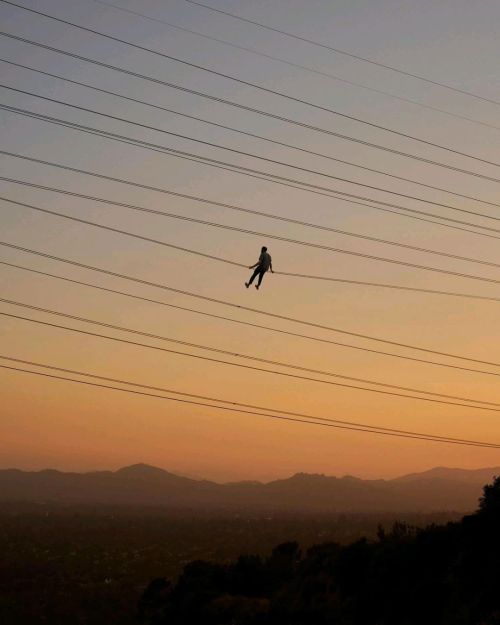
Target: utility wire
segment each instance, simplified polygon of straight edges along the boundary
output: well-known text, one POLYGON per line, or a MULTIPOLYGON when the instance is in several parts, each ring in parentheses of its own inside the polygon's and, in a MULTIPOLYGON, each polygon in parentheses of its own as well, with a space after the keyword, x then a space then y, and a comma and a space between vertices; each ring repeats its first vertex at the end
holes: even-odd
MULTIPOLYGON (((375 260, 392 264, 464 278, 495 284, 500 284, 500 279, 496 279, 432 267, 425 265, 419 265, 399 260, 376 256, 359 252, 355 252, 318 244, 302 242, 284 237, 242 229, 221 224, 217 225, 213 222, 204 222, 205 224, 233 231, 242 232, 256 236, 298 244, 366 259, 375 260)), ((249 267, 241 263, 167 242, 84 219, 65 214, 0 196, 0 200, 19 206, 56 217, 73 221, 132 238, 159 245, 219 262, 242 268, 249 267)), ((289 272, 275 271, 276 275, 282 275, 291 277, 329 281, 329 276, 319 276, 289 272)))
MULTIPOLYGON (((4 110, 85 133, 156 152, 238 174, 306 192, 355 204, 365 206, 372 209, 422 221, 490 238, 498 239, 499 237, 488 233, 493 232, 500 233, 498 229, 402 206, 321 186, 227 162, 132 138, 102 130, 89 127, 6 105, 0 104, 0 110, 4 110), (454 224, 460 224, 482 229, 489 232, 480 232, 469 229, 414 216, 415 214, 433 217, 454 224), (380 207, 350 199, 355 198, 378 203, 380 207), (406 211, 413 214, 409 215, 398 211, 406 211)), ((0 154, 11 155, 28 160, 30 158, 0 150, 0 154)), ((461 212, 470 212, 463 209, 455 208, 461 212)), ((498 219, 493 216, 489 219, 498 219)))
POLYGON ((326 325, 258 309, 199 294, 124 274, 63 258, 6 242, 0 241, 0 245, 4 247, 63 263, 80 268, 131 281, 135 283, 156 288, 217 304, 257 314, 322 330, 330 331, 349 336, 373 341, 441 356, 492 366, 500 367, 500 363, 497 363, 435 350, 354 332, 326 325))
MULTIPOLYGON (((482 295, 470 294, 458 292, 442 291, 408 286, 364 281, 352 280, 344 278, 332 278, 330 280, 337 283, 358 286, 365 286, 377 288, 385 288, 395 290, 401 290, 406 292, 455 297, 475 300, 495 302, 500 302, 500 298, 482 295)), ((49 255, 33 250, 13 245, 0 241, 0 245, 10 247, 17 250, 53 259, 58 261, 81 266, 79 263, 65 259, 49 255)), ((147 284, 161 288, 168 288, 156 283, 144 282, 141 280, 120 274, 116 274, 100 268, 84 265, 85 268, 111 275, 117 275, 122 278, 147 284)))
MULTIPOLYGON (((19 89, 0 83, 0 87, 10 91, 27 95, 46 101, 58 104, 81 111, 157 132, 185 140, 190 141, 218 149, 224 150, 238 155, 252 158, 276 165, 287 167, 301 172, 315 175, 368 189, 373 190, 435 206, 446 208, 458 212, 474 215, 491 220, 500 221, 500 217, 469 210, 411 195, 405 194, 368 184, 289 163, 212 142, 202 140, 191 136, 173 132, 160 128, 96 110, 66 102, 61 100, 40 95, 30 91, 19 89)), ((16 112, 28 112, 43 119, 43 115, 23 109, 1 105, 9 110, 9 107, 16 112)), ((377 199, 362 197, 361 199, 372 201, 378 203, 377 199)), ((339 190, 332 190, 336 193, 344 194, 339 190)), ((232 167, 238 168, 240 167, 231 163, 232 167)), ((205 160, 205 157, 199 156, 197 157, 205 160)), ((303 181, 299 184, 306 185, 303 181)), ((46 119, 58 119, 48 117, 46 119)))
MULTIPOLYGON (((210 120, 166 107, 95 86, 88 83, 79 81, 8 60, 0 58, 1 62, 36 73, 58 79, 65 82, 87 88, 91 90, 143 105, 215 127, 220 128, 246 136, 308 154, 357 168, 366 171, 433 190, 443 192, 457 197, 500 208, 500 204, 439 187, 366 166, 294 145, 283 142, 227 125, 214 122, 210 120)), ((96 3, 100 0, 92 0, 96 3)))
MULTIPOLYGON (((110 176, 77 168, 16 153, 0 150, 0 154, 30 162, 34 162, 72 172, 91 176, 99 179, 116 182, 134 187, 201 202, 230 209, 238 210, 242 207, 237 207, 233 205, 211 200, 209 201, 199 197, 176 192, 160 187, 153 186, 124 179, 110 176)), ((480 232, 431 220, 425 218, 402 214, 402 213, 363 203, 353 200, 349 200, 324 193, 310 190, 308 192, 330 198, 340 199, 353 204, 364 206, 385 212, 397 214, 414 220, 426 222, 452 229, 466 232, 480 236, 496 239, 500 238, 494 235, 480 232)), ((284 183, 277 183, 304 191, 307 189, 284 183)), ((244 174, 253 177, 272 182, 270 179, 249 174, 244 174)), ((313 227, 311 223, 296 221, 300 225, 309 225, 313 227)), ((444 291, 431 291, 425 290, 422 292, 432 292, 446 294, 444 291)), ((97 132, 88 132, 96 136, 102 136, 97 132)), ((261 213, 261 216, 268 216, 268 213, 261 213)), ((240 209, 245 213, 248 209, 240 209)), ((124 143, 128 143, 127 141, 117 140, 124 143)), ((284 217, 279 219, 287 220, 284 217)), ((136 145, 131 142, 130 145, 136 145)))
MULTIPOLYGON (((125 203, 118 202, 102 198, 27 182, 0 176, 0 181, 5 181, 43 190, 60 193, 66 195, 91 200, 109 205, 122 207, 142 212, 227 230, 305 246, 332 252, 358 255, 358 253, 311 242, 303 241, 266 233, 259 232, 186 216, 125 203)), ((418 248, 401 244, 402 247, 407 247, 411 249, 447 257, 496 267, 500 267, 497 263, 470 258, 422 248, 418 248)), ((427 267, 375 256, 369 256, 369 258, 381 261, 402 263, 413 268, 426 269, 434 271, 447 271, 436 268, 427 267)), ((0 196, 2 200, 44 212, 47 210, 15 201, 0 196)), ((60 217, 68 217, 64 214, 48 210, 49 214, 60 217)), ((378 240, 373 238, 353 234, 352 236, 370 240, 378 240)), ((279 275, 292 275, 291 273, 275 271, 279 275)), ((93 222, 83 221, 88 225, 101 226, 93 222)), ((389 244, 397 245, 399 244, 390 242, 389 244)), ((319 276, 318 279, 326 279, 319 276)), ((237 264, 243 267, 245 265, 237 264)), ((468 276, 468 274, 459 274, 468 276)))
MULTIPOLYGON (((245 410, 183 399, 154 394, 149 392, 129 389, 65 377, 38 371, 34 371, 0 364, 1 369, 35 375, 55 380, 66 381, 99 388, 118 391, 136 395, 200 406, 221 410, 295 422, 326 427, 377 434, 435 442, 455 444, 488 448, 500 448, 500 444, 486 443, 441 437, 416 433, 412 434, 401 434, 384 430, 374 430, 371 426, 361 427, 350 426, 303 419, 245 410)), ((86 376, 85 372, 76 374, 86 376)), ((140 386, 132 382, 133 386, 140 386)))
POLYGON ((138 330, 66 313, 0 297, 0 302, 10 305, 69 319, 136 335, 148 338, 172 343, 186 347, 198 349, 223 355, 296 370, 336 378, 393 389, 462 401, 500 407, 500 403, 480 400, 472 398, 450 395, 375 381, 362 378, 358 378, 324 370, 319 370, 289 363, 285 363, 246 354, 237 353, 210 346, 203 345, 138 330))
MULTIPOLYGON (((271 219, 331 232, 342 235, 411 250, 474 263, 500 268, 500 264, 484 260, 472 258, 397 242, 345 231, 334 228, 306 222, 250 209, 225 204, 225 208, 231 208, 237 211, 254 215, 261 216, 271 219)), ((120 202, 114 201, 100 197, 87 195, 64 189, 52 187, 12 178, 0 176, 0 181, 8 182, 28 187, 74 197, 85 199, 110 205, 117 206, 190 222, 243 232, 272 238, 274 235, 259 233, 245 229, 231 227, 191 217, 120 202)), ((280 237, 277 239, 293 243, 293 239, 280 237)), ((189 199, 194 199, 190 196, 173 193, 189 199)), ((203 197, 202 201, 211 204, 209 200, 203 197)), ((309 245, 306 241, 299 244, 309 245)))
POLYGON ((500 163, 494 162, 444 146, 365 120, 335 110, 267 87, 199 65, 135 43, 65 20, 43 12, 32 9, 8 0, 0 0, 4 3, 58 22, 128 46, 195 69, 256 89, 263 92, 267 93, 329 113, 339 117, 365 125, 375 129, 384 131, 399 137, 405 138, 467 158, 495 166, 500 168, 500 163))
MULTIPOLYGON (((187 248, 148 237, 125 231, 101 224, 62 214, 51 210, 12 200, 1 196, 0 200, 47 214, 62 218, 66 218, 72 221, 96 227, 112 232, 137 239, 171 248, 176 250, 194 254, 212 260, 218 260, 218 257, 187 248)), ((219 259, 221 262, 242 268, 248 268, 244 264, 226 259, 219 259)))
MULTIPOLYGON (((433 396, 441 397, 441 394, 415 390, 415 392, 426 393, 434 397, 426 397, 391 391, 353 385, 281 371, 233 362, 197 354, 193 354, 138 342, 75 328, 9 313, 0 312, 2 316, 31 323, 64 330, 90 336, 127 344, 139 347, 187 357, 214 363, 222 364, 290 378, 364 391, 408 399, 414 399, 436 403, 496 412, 500 412, 500 407, 491 407, 500 405, 494 402, 488 402, 480 400, 472 400, 457 398, 458 402, 467 401, 475 403, 459 403, 444 399, 437 399, 433 396), (480 403, 485 405, 474 405, 480 403)), ((229 354, 235 357, 243 357, 237 354, 229 354)), ((376 382, 366 382, 373 384, 380 384, 376 382)), ((143 334, 136 331, 131 331, 137 334, 143 334)), ((283 368, 290 366, 282 364, 283 368)), ((345 379, 350 379, 345 376, 341 377, 345 379)), ((261 360, 256 358, 251 360, 261 360)), ((98 323, 93 321, 89 323, 98 323)), ((101 324, 108 326, 110 324, 101 324)), ((128 332, 131 330, 123 330, 128 332)))
POLYGON ((499 179, 416 155, 384 146, 302 122, 229 100, 158 79, 153 77, 138 73, 72 53, 25 38, 0 31, 0 35, 31 45, 73 58, 91 63, 97 66, 102 67, 158 84, 216 102, 225 104, 230 106, 301 127, 368 147, 384 151, 396 155, 468 175, 495 182, 500 182, 499 179))
POLYGON ((418 436, 427 437, 445 442, 459 442, 478 445, 490 446, 495 448, 500 446, 499 444, 473 440, 422 433, 379 426, 373 426, 368 424, 322 417, 296 412, 266 407, 250 404, 179 391, 170 389, 137 383, 132 381, 113 378, 56 366, 7 356, 0 354, 0 359, 6 360, 20 364, 48 369, 54 371, 87 377, 94 379, 156 391, 195 399, 221 403, 244 408, 280 414, 312 420, 373 430, 418 436))
POLYGON ((142 13, 101 0, 92 0, 98 4, 108 7, 139 17, 143 18, 149 21, 163 24, 177 30, 195 35, 203 38, 212 41, 237 49, 299 69, 346 84, 408 103, 436 112, 465 121, 498 130, 500 130, 500 127, 486 122, 475 119, 414 100, 410 98, 401 96, 334 75, 330 73, 316 69, 259 51, 255 49, 233 43, 204 33, 180 26, 159 18, 155 18, 142 13))
POLYGON ((211 11, 226 15, 236 19, 282 35, 302 41, 327 50, 392 71, 407 76, 434 85, 493 104, 500 105, 500 102, 485 97, 469 91, 465 90, 409 72, 386 64, 327 45, 268 25, 246 18, 237 15, 194 0, 186 0, 188 3, 202 7, 211 11))
POLYGON ((377 354, 420 363, 434 365, 457 370, 492 376, 500 377, 500 373, 491 372, 423 359, 372 349, 302 334, 240 320, 178 305, 98 285, 51 273, 5 261, 0 261, 1 265, 52 278, 101 291, 134 299, 196 314, 203 316, 276 333, 317 342, 348 348, 364 352, 377 354))

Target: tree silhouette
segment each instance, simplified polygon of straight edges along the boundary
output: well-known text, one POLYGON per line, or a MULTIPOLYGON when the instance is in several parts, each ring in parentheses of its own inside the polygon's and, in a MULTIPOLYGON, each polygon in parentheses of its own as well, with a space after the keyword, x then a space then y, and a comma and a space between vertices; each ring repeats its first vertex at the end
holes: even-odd
POLYGON ((480 499, 479 508, 480 512, 484 514, 493 515, 500 517, 500 477, 495 477, 493 483, 485 485, 483 489, 483 495, 480 499))

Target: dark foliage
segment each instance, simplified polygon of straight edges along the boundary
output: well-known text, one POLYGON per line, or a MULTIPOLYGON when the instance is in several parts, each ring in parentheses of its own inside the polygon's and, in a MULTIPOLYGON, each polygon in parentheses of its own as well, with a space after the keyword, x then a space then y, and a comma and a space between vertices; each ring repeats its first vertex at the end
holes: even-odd
POLYGON ((157 590, 148 588, 148 605, 155 607, 142 620, 150 625, 177 625, 183 623, 204 625, 423 625, 500 625, 500 477, 485 487, 478 512, 457 522, 418 529, 398 522, 389 533, 379 528, 377 540, 361 539, 347 546, 331 543, 313 546, 302 555, 296 542, 281 543, 267 559, 252 555, 240 556, 233 564, 215 564, 199 561, 186 566, 176 585, 166 593, 165 583, 157 583, 157 590))

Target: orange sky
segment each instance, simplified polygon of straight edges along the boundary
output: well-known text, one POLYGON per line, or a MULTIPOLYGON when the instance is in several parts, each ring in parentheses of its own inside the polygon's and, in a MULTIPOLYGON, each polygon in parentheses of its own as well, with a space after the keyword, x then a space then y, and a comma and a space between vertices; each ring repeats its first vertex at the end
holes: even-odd
MULTIPOLYGON (((2 429, 0 467, 82 469, 111 468, 142 461, 187 474, 216 479, 269 479, 299 471, 386 477, 439 465, 473 467, 500 465, 499 451, 393 438, 290 423, 124 394, 0 370, 2 429)), ((499 363, 498 303, 410 293, 268 275, 260 292, 243 288, 249 271, 35 212, 1 202, 1 240, 211 297, 368 335, 499 363)), ((500 442, 498 413, 392 397, 270 375, 112 342, 4 317, 0 318, 1 354, 187 392, 322 416, 448 436, 500 442)), ((2 149, 335 228, 495 262, 499 259, 497 241, 243 177, 0 111, 2 149)), ((387 383, 500 402, 497 378, 387 357, 276 334, 54 280, 0 265, 0 291, 5 298, 208 346, 387 383)), ((310 36, 494 98, 499 45, 492 25, 500 13, 499 7, 483 8, 472 21, 469 4, 423 2, 419 11, 384 0, 380 8, 385 19, 373 19, 371 2, 316 2, 306 14, 298 1, 289 12, 255 2, 255 14, 241 2, 230 9, 310 36)), ((500 131, 458 120, 176 32, 166 32, 166 27, 92 4, 51 0, 43 10, 166 52, 488 160, 497 160, 500 131)), ((267 244, 277 270, 498 296, 498 286, 204 227, 1 182, 0 195, 142 234, 249 265, 255 262, 261 245, 267 244)), ((16 43, 2 40, 2 57, 327 154, 499 203, 498 185, 273 121, 16 43)), ((357 137, 497 177, 499 169, 433 149, 150 56, 11 8, 0 7, 6 31, 357 137)), ((498 279, 498 269, 395 248, 278 222, 2 157, 4 176, 317 243, 498 279)), ((162 12, 150 2, 139 10, 204 32, 492 124, 497 120, 497 107, 230 21, 178 3, 162 12)), ((2 82, 165 129, 454 206, 495 215, 494 208, 295 152, 2 65, 2 82)), ((424 354, 272 319, 105 276, 1 247, 1 260, 220 315, 361 346, 419 357, 424 354)), ((259 169, 272 170, 264 163, 75 111, 2 90, 1 102, 259 169)), ((496 223, 275 166, 272 172, 492 227, 496 223)), ((87 329, 87 325, 1 303, 0 311, 87 329)), ((498 368, 474 364, 485 371, 498 372, 498 368)), ((436 361, 468 365, 436 356, 436 361)), ((110 335, 131 338, 127 334, 109 330, 110 335)))

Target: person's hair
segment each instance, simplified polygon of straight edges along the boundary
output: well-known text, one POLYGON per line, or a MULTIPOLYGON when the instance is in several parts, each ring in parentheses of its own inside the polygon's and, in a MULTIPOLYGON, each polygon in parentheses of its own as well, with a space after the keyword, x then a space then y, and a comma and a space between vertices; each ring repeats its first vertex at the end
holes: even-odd
POLYGON ((261 251, 263 252, 267 252, 267 247, 263 246, 261 251))

